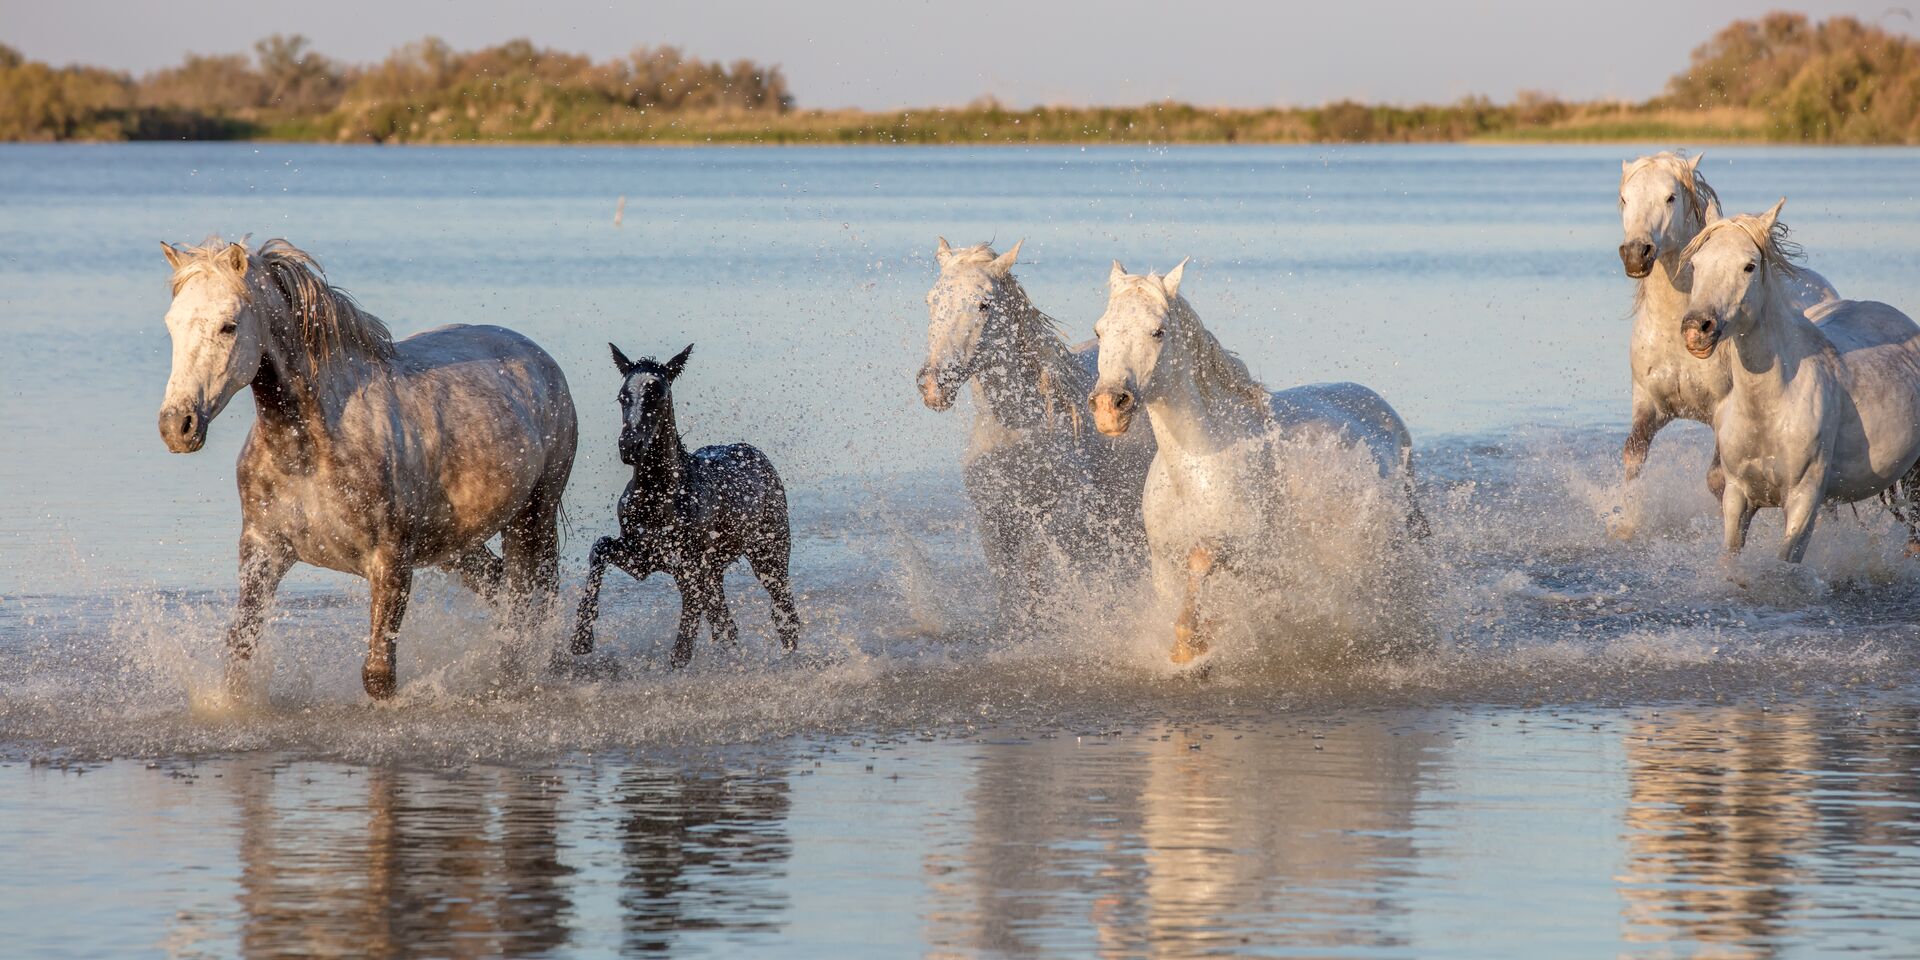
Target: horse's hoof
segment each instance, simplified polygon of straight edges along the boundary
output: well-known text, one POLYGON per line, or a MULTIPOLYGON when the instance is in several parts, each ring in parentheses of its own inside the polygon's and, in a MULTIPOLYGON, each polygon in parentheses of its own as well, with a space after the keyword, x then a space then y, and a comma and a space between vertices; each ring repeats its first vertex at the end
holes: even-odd
POLYGON ((669 656, 669 666, 674 669, 682 669, 690 664, 693 653, 690 647, 684 650, 677 647, 669 656))
POLYGON ((371 666, 363 667, 363 687, 369 696, 377 700, 384 700, 392 697, 396 690, 395 672, 390 666, 383 669, 377 669, 371 666))
POLYGON ((589 631, 576 633, 569 646, 569 652, 575 656, 584 656, 593 652, 595 644, 593 634, 589 631))

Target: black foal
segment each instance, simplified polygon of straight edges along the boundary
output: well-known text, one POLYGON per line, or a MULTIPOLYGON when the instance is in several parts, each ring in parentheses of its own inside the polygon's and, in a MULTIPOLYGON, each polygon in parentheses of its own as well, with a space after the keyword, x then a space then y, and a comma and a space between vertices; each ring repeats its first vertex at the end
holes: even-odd
POLYGON ((724 599, 724 570, 743 555, 772 599, 774 621, 784 649, 795 649, 799 627, 789 580, 790 534, 786 494, 774 466, 759 450, 746 443, 705 447, 688 454, 675 423, 671 384, 683 370, 693 345, 663 364, 649 358, 631 362, 616 345, 608 344, 624 382, 618 398, 624 418, 619 447, 621 459, 635 471, 618 503, 619 537, 603 537, 592 547, 585 595, 580 603, 571 650, 576 655, 591 653, 600 587, 609 562, 641 581, 654 572, 665 572, 674 578, 682 597, 682 610, 671 662, 676 668, 689 663, 702 616, 709 620, 714 640, 735 643, 738 630, 724 599))

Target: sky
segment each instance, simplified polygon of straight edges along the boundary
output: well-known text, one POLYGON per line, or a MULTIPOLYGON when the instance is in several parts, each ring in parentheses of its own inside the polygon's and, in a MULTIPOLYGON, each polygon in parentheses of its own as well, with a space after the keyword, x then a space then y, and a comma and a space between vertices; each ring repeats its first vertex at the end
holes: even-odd
MULTIPOLYGON (((1425 2, 1233 0, 1062 2, 1058 0, 810 0, 774 2, 731 0, 383 0, 316 0, 285 4, 246 0, 0 0, 0 41, 37 60, 107 66, 139 72, 178 62, 187 52, 238 53, 269 32, 306 34, 321 53, 352 62, 374 62, 399 45, 433 34, 464 50, 518 37, 605 60, 638 46, 671 43, 707 60, 746 58, 782 65, 801 106, 883 108, 962 104, 989 93, 1006 103, 1126 104, 1170 98, 1211 106, 1312 105, 1343 98, 1388 103, 1447 102, 1472 93, 1503 100, 1522 90, 1540 90, 1571 99, 1649 98, 1684 66, 1690 51, 1732 20, 1759 16, 1772 5, 1714 0, 1429 0, 1425 2)), ((1803 0, 1792 7, 1819 18, 1845 13, 1907 34, 1917 30, 1913 12, 1885 1, 1803 0)))

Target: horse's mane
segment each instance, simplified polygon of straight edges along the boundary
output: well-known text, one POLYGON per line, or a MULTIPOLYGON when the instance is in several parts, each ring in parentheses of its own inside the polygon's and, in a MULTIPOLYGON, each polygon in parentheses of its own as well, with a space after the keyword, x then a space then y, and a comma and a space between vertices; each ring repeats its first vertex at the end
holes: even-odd
POLYGON ((1690 169, 1686 151, 1663 151, 1639 158, 1623 170, 1620 182, 1622 186, 1636 174, 1650 167, 1664 169, 1680 183, 1691 216, 1704 226, 1722 219, 1722 209, 1716 192, 1697 169, 1690 169))
POLYGON ((1760 252, 1762 262, 1770 268, 1790 277, 1798 274, 1798 263, 1805 256, 1801 246, 1790 239, 1790 232, 1786 224, 1776 218, 1769 228, 1763 216, 1750 214, 1743 214, 1715 222, 1702 231, 1682 252, 1681 259, 1683 263, 1691 260, 1712 236, 1724 230, 1740 230, 1760 252))
POLYGON ((1271 415, 1271 395, 1265 386, 1252 376, 1245 363, 1232 351, 1224 347, 1210 330, 1204 327, 1197 313, 1183 297, 1174 296, 1169 306, 1169 315, 1179 318, 1178 328, 1185 331, 1192 348, 1195 384, 1209 400, 1217 399, 1249 405, 1258 414, 1271 415))
MULTIPOLYGON (((1021 340, 1032 344, 1040 369, 1036 386, 1047 417, 1051 419, 1064 415, 1068 417, 1073 431, 1077 435, 1082 424, 1086 396, 1093 384, 1075 358, 1058 321, 1034 305, 1017 279, 1009 273, 1002 278, 1016 301, 1015 323, 1031 323, 1034 328, 1019 330, 1021 340)), ((951 250, 942 263, 942 271, 958 266, 986 267, 999 257, 989 241, 951 250)))
POLYGON ((346 291, 329 284, 319 263, 309 254, 283 239, 269 239, 254 252, 244 273, 234 269, 225 253, 230 245, 218 236, 211 236, 201 246, 179 249, 182 259, 171 280, 175 296, 189 276, 204 273, 232 285, 248 301, 269 311, 268 323, 295 332, 316 368, 344 355, 389 361, 394 355, 394 342, 384 322, 362 309, 346 291), (280 296, 263 298, 256 295, 269 284, 280 296))
POLYGON ((1157 273, 1130 277, 1137 281, 1133 286, 1166 306, 1168 317, 1176 321, 1173 326, 1186 341, 1192 358, 1194 382, 1205 400, 1244 404, 1263 416, 1271 414, 1271 397, 1266 387, 1252 376, 1245 364, 1235 353, 1225 347, 1202 323, 1197 313, 1184 298, 1177 295, 1169 298, 1157 273))

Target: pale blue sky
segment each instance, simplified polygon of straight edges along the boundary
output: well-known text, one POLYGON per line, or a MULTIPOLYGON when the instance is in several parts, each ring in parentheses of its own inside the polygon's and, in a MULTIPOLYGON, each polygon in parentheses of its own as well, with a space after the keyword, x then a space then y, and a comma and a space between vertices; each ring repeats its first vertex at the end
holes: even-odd
MULTIPOLYGON (((397 45, 434 33, 463 49, 524 35, 540 43, 608 58, 640 44, 676 43, 707 59, 746 57, 783 64, 802 105, 880 107, 962 103, 989 92, 1008 102, 1137 103, 1166 97, 1218 105, 1313 104, 1344 97, 1389 102, 1445 102, 1473 92, 1504 99, 1521 89, 1542 89, 1572 98, 1651 96, 1683 65, 1690 50, 1732 19, 1757 16, 1773 5, 1729 0, 1474 0, 1467 2, 1188 0, 1181 2, 1005 0, 811 0, 807 2, 543 0, 318 0, 278 4, 248 0, 0 0, 0 40, 37 59, 111 65, 138 71, 177 62, 185 52, 240 52, 267 32, 305 33, 328 55, 354 61, 377 60, 397 45)), ((1794 7, 1819 17, 1843 12, 1908 33, 1916 28, 1911 14, 1882 0, 1805 0, 1794 7)))

